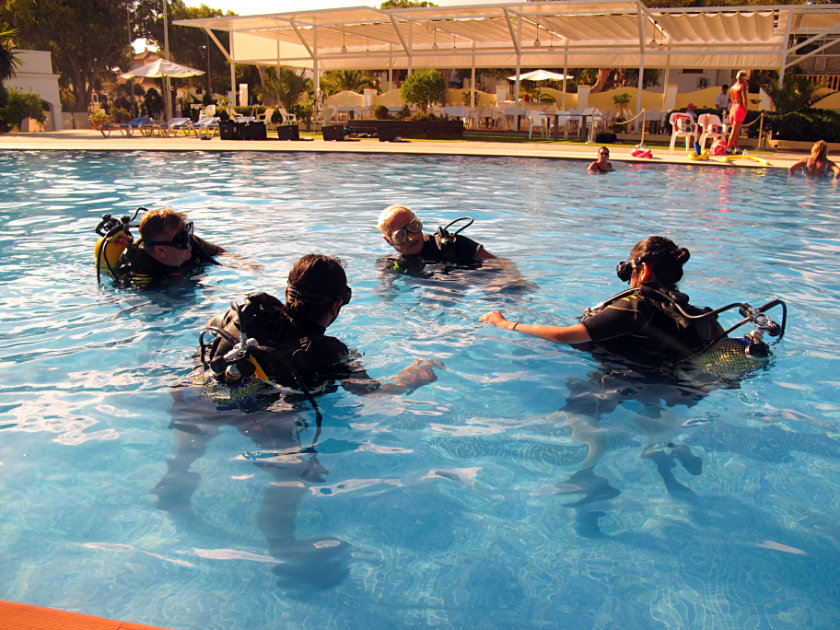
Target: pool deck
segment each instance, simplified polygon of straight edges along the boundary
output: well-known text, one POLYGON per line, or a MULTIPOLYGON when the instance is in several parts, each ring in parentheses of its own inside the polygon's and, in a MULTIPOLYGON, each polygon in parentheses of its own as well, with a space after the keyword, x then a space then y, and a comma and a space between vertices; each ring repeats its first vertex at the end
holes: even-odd
MULTIPOLYGON (((214 151, 315 152, 477 156, 595 160, 597 145, 574 144, 567 142, 538 141, 532 142, 503 142, 462 140, 452 141, 437 141, 415 140, 400 142, 380 142, 376 139, 363 139, 338 142, 319 139, 308 141, 251 140, 247 141, 222 140, 217 136, 207 140, 191 137, 147 137, 136 135, 125 137, 113 134, 106 138, 100 132, 91 130, 66 130, 61 132, 16 133, 0 134, 0 150, 177 151, 214 151)), ((667 163, 688 164, 692 166, 786 168, 806 154, 761 152, 754 155, 770 162, 769 166, 747 158, 740 158, 726 164, 720 156, 705 160, 691 160, 683 150, 678 149, 671 153, 666 148, 652 147, 653 159, 634 158, 631 154, 634 146, 611 144, 611 161, 662 164, 667 163)))
POLYGON ((158 627, 119 621, 87 615, 0 600, 0 627, 4 630, 152 630, 167 630, 158 627))

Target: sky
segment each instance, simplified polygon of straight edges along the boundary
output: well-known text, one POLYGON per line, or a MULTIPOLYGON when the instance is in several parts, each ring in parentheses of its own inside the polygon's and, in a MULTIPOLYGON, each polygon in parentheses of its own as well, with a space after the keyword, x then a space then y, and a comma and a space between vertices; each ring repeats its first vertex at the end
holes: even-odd
MULTIPOLYGON (((383 0, 225 0, 185 0, 185 5, 197 7, 204 4, 212 8, 219 9, 225 12, 229 10, 241 15, 252 15, 312 10, 343 7, 367 6, 378 8, 383 0)), ((487 4, 492 4, 494 0, 433 0, 436 5, 441 6, 487 4)))

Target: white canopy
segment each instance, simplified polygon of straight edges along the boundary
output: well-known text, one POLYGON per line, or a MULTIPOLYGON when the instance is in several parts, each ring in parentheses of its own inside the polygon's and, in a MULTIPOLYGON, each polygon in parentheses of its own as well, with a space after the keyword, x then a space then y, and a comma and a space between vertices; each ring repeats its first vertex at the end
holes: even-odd
POLYGON ((231 33, 230 51, 223 51, 234 63, 276 65, 323 70, 346 69, 510 67, 631 67, 733 69, 785 69, 787 57, 803 46, 840 33, 840 7, 833 5, 801 5, 722 7, 649 8, 637 0, 569 1, 384 10, 368 7, 358 7, 251 16, 238 16, 174 21, 175 24, 231 33), (788 47, 793 36, 800 39, 796 46, 788 47))
POLYGON ((119 76, 126 79, 141 77, 146 78, 160 78, 166 76, 176 78, 185 78, 195 76, 203 75, 204 71, 198 70, 163 59, 158 59, 154 61, 136 68, 119 76))
POLYGON ((538 2, 381 10, 369 6, 262 15, 180 20, 173 24, 203 28, 232 62, 241 64, 280 65, 313 70, 317 79, 321 71, 344 69, 486 68, 513 67, 518 75, 522 68, 633 68, 776 69, 783 75, 787 67, 834 44, 840 31, 840 5, 824 5, 652 8, 637 0, 570 0, 562 2, 538 2), (230 50, 224 50, 212 30, 230 32, 230 50), (793 60, 798 50, 816 43, 808 53, 793 60))

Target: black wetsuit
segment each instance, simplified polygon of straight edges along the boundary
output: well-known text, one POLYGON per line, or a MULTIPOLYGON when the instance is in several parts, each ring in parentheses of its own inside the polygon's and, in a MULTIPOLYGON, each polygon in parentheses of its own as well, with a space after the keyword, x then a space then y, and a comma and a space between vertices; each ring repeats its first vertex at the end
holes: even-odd
POLYGON ((122 254, 115 271, 117 281, 124 286, 130 285, 140 287, 145 286, 158 279, 174 276, 186 275, 199 269, 206 264, 218 264, 214 258, 219 252, 219 248, 194 235, 191 238, 191 258, 179 266, 172 266, 163 264, 150 255, 147 251, 139 246, 142 240, 135 244, 130 244, 122 254))
MULTIPOLYGON (((248 338, 256 339, 258 347, 249 351, 268 378, 277 384, 299 390, 320 387, 340 381, 345 388, 355 393, 365 393, 379 388, 379 383, 368 376, 360 364, 353 360, 347 346, 335 337, 326 336, 324 326, 300 317, 276 298, 266 293, 256 293, 248 296, 241 308, 241 318, 248 338)), ((237 341, 240 337, 239 315, 231 308, 227 312, 212 319, 207 325, 224 331, 237 341)), ((233 348, 232 343, 220 336, 213 344, 209 358, 211 362, 222 357, 233 348)), ((249 369, 245 363, 243 373, 249 369)))
POLYGON ((480 268, 480 263, 477 259, 478 252, 483 248, 481 244, 467 237, 460 235, 456 235, 445 240, 430 234, 423 234, 423 248, 418 254, 409 256, 404 255, 396 256, 390 256, 385 260, 389 269, 421 277, 426 264, 443 264, 461 268, 480 268))
POLYGON ((697 320, 684 317, 674 305, 678 305, 690 315, 699 315, 707 311, 690 305, 687 296, 673 288, 669 289, 646 283, 636 290, 586 312, 581 320, 592 340, 591 344, 586 344, 587 349, 601 349, 634 362, 650 366, 673 365, 694 355, 723 332, 714 315, 697 320))

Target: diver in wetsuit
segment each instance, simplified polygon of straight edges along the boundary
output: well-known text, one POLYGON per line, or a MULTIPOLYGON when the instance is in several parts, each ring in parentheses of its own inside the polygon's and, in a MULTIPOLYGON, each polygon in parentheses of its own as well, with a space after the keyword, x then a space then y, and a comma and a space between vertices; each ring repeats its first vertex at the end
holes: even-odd
POLYGON ((630 282, 630 289, 585 312, 579 323, 571 326, 538 325, 509 321, 497 310, 479 317, 499 327, 552 341, 571 344, 592 352, 602 363, 602 368, 591 373, 590 378, 570 383, 570 394, 563 409, 567 424, 572 425, 572 436, 589 447, 589 452, 577 473, 561 487, 563 492, 583 492, 585 496, 575 506, 616 496, 619 492, 592 471, 607 448, 607 437, 597 422, 599 417, 613 410, 624 401, 633 400, 643 405, 644 411, 633 420, 649 437, 652 446, 643 455, 654 461, 669 490, 683 489, 670 472, 676 458, 691 474, 700 474, 700 462, 686 446, 672 443, 670 436, 680 420, 661 405, 694 404, 703 396, 703 391, 672 378, 674 367, 700 352, 724 333, 712 311, 691 306, 686 295, 679 292, 677 286, 690 253, 662 236, 651 236, 638 243, 632 250, 628 261, 618 264, 617 271, 620 279, 630 282), (669 452, 657 450, 658 445, 664 444, 669 452))
POLYGON ((403 259, 415 259, 424 263, 448 263, 463 267, 475 266, 483 261, 497 258, 479 243, 459 234, 442 238, 422 233, 422 224, 412 209, 398 204, 387 207, 380 215, 378 227, 385 241, 395 249, 403 259))
POLYGON ((146 286, 154 281, 171 277, 186 275, 199 269, 206 264, 219 264, 214 258, 225 252, 224 248, 204 240, 193 233, 193 222, 186 222, 186 215, 175 211, 170 208, 146 211, 142 217, 138 228, 141 238, 139 242, 129 244, 120 257, 115 273, 117 281, 124 286, 146 286))
POLYGON ((340 260, 313 253, 298 260, 289 272, 285 303, 265 293, 252 294, 241 304, 210 320, 205 331, 217 335, 208 352, 202 339, 201 354, 209 368, 192 382, 173 389, 172 427, 178 429, 174 456, 167 460, 167 471, 152 492, 158 496, 157 507, 166 510, 175 518, 189 520, 191 530, 200 526, 190 504, 201 477, 189 467, 206 451, 207 443, 225 425, 234 426, 257 445, 254 464, 272 476, 267 485, 258 518, 272 556, 279 561, 273 569, 283 586, 324 588, 340 582, 348 574, 349 544, 335 537, 303 539, 296 536, 295 513, 300 499, 329 473, 317 460, 316 446, 321 428, 321 414, 313 398, 334 388, 337 382, 353 393, 368 396, 408 393, 436 379, 434 368, 443 368, 439 362, 418 360, 391 379, 380 381, 371 378, 341 341, 324 333, 352 298, 340 260), (307 427, 301 405, 308 399, 316 413, 316 435, 308 446, 302 446, 300 435, 307 427), (264 385, 262 389, 249 387, 254 382, 264 385))
POLYGON ((393 276, 393 272, 419 278, 445 278, 450 281, 469 276, 469 282, 481 284, 486 290, 494 292, 520 292, 533 289, 536 285, 524 279, 514 263, 505 258, 498 257, 486 250, 483 245, 461 234, 462 230, 472 224, 473 218, 463 216, 444 227, 439 227, 434 235, 422 233, 423 226, 412 209, 402 205, 397 204, 388 207, 379 216, 378 228, 386 242, 396 250, 398 256, 389 256, 384 259, 384 268, 388 276, 393 276), (468 222, 450 234, 449 228, 462 221, 468 222), (460 270, 469 270, 465 275, 460 270))
POLYGON ((352 293, 346 282, 346 276, 340 260, 322 255, 309 254, 297 261, 289 273, 285 304, 267 293, 251 294, 241 307, 237 306, 210 321, 207 328, 219 334, 210 350, 209 365, 219 378, 231 381, 229 366, 235 366, 235 383, 243 376, 255 376, 260 379, 304 391, 337 380, 347 390, 360 395, 409 393, 418 387, 435 380, 434 367, 443 367, 439 362, 418 360, 388 381, 380 382, 369 377, 360 363, 352 358, 349 350, 339 339, 323 334, 338 316, 342 307, 349 303, 352 293), (240 341, 243 333, 255 343, 239 356, 226 358, 240 341))

